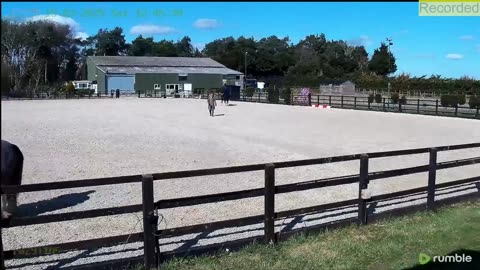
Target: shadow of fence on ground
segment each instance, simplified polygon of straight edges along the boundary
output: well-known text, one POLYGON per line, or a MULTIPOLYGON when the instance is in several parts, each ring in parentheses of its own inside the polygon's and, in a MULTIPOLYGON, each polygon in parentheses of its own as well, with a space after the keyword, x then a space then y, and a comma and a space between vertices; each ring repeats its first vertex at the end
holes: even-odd
MULTIPOLYGON (((199 233, 181 236, 161 238, 160 251, 169 245, 178 245, 177 247, 161 252, 161 262, 179 256, 194 256, 217 253, 227 248, 231 251, 236 251, 250 244, 263 241, 263 222, 257 224, 240 226, 229 232, 213 233, 222 230, 207 230, 199 233), (221 238, 227 236, 238 239, 214 242, 215 238, 221 238), (257 236, 239 237, 239 235, 247 233, 254 235, 256 231, 257 236), (210 240, 208 244, 198 244, 203 240, 210 240), (184 238, 190 235, 190 239, 184 238)), ((314 231, 321 231, 356 224, 357 220, 358 205, 351 205, 319 212, 309 213, 283 219, 283 221, 277 220, 275 227, 278 232, 279 240, 285 240, 292 236, 302 232, 307 234, 314 231), (319 223, 314 225, 308 225, 308 223, 319 223), (284 223, 287 219, 292 219, 288 222, 284 223)), ((91 261, 98 256, 106 256, 143 250, 143 243, 138 241, 139 247, 124 247, 118 251, 97 252, 102 248, 97 248, 86 250, 78 250, 82 253, 63 259, 55 259, 39 260, 35 263, 31 262, 25 263, 13 263, 9 269, 17 269, 21 267, 34 266, 42 264, 57 263, 46 269, 56 269, 60 267, 64 269, 125 269, 126 264, 132 266, 143 262, 143 255, 125 257, 121 259, 115 259, 89 264, 70 266, 64 266, 77 260, 87 258, 91 261)), ((388 212, 392 211, 392 206, 398 204, 411 203, 415 201, 421 202, 411 205, 411 211, 402 211, 400 215, 425 209, 425 203, 428 192, 421 192, 417 194, 397 197, 368 203, 368 218, 374 222, 389 216, 388 212)), ((444 188, 436 193, 437 196, 447 196, 453 199, 457 198, 458 193, 464 194, 469 191, 465 196, 476 198, 480 195, 480 183, 472 183, 463 185, 444 188)), ((469 266, 465 268, 451 267, 442 268, 442 264, 426 264, 404 270, 449 269, 480 269, 478 264, 474 264, 473 268, 469 266)), ((450 254, 471 254, 475 256, 474 262, 480 262, 477 251, 463 251, 459 250, 450 254)), ((73 198, 86 198, 91 192, 82 193, 73 198)), ((61 196, 57 199, 61 202, 67 198, 61 196)), ((119 243, 117 247, 128 243, 119 243)), ((83 201, 77 199, 77 203, 83 201)))

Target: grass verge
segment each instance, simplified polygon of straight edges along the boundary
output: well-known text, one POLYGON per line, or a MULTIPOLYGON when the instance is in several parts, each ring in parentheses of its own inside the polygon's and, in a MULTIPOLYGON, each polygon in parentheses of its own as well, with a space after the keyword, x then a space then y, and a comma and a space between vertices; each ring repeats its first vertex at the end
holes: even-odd
POLYGON ((340 229, 313 234, 296 236, 275 246, 268 246, 261 244, 253 244, 242 249, 238 252, 230 253, 223 251, 213 255, 172 259, 162 264, 161 270, 169 270, 196 269, 200 270, 235 269, 282 269, 313 269, 436 269, 480 269, 480 205, 479 201, 451 205, 440 209, 435 213, 427 212, 382 221, 375 224, 359 227, 354 225, 340 229), (423 265, 419 264, 419 253, 425 253, 432 257, 446 255, 454 253, 460 254, 465 253, 473 257, 473 261, 469 263, 430 263, 423 265))

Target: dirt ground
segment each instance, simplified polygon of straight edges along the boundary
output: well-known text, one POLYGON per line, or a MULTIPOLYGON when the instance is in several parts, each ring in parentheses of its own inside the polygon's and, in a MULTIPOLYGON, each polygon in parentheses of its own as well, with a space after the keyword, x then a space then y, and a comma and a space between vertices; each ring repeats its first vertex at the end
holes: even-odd
MULTIPOLYGON (((190 99, 140 99, 132 97, 116 99, 26 101, 2 101, 1 137, 19 146, 25 156, 24 171, 24 183, 37 183, 194 169, 283 161, 393 150, 480 142, 480 121, 474 120, 392 113, 332 109, 236 102, 227 107, 219 101, 214 117, 209 117, 206 100, 190 99)), ((20 194, 20 215, 40 215, 141 203, 141 187, 137 184, 120 185, 20 194)), ((135 215, 116 216, 7 229, 3 237, 4 249, 8 249, 101 237, 142 230, 135 215)), ((256 172, 155 182, 155 198, 174 198, 262 187, 264 183, 264 172, 256 172)), ((254 198, 229 202, 163 210, 164 227, 173 227, 259 214, 263 213, 263 198, 254 198)), ((358 184, 277 195, 276 210, 284 210, 355 198, 358 194, 358 184)), ((276 170, 276 183, 283 184, 358 173, 359 163, 356 161, 276 170)), ((372 182, 372 194, 379 194, 427 185, 427 173, 422 173, 372 182)), ((407 157, 374 159, 370 161, 369 171, 376 171, 428 164, 428 155, 415 155, 407 157)), ((480 165, 473 165, 439 171, 437 181, 445 182, 479 175, 480 165)), ((480 148, 459 151, 439 152, 439 162, 480 156, 480 148)))

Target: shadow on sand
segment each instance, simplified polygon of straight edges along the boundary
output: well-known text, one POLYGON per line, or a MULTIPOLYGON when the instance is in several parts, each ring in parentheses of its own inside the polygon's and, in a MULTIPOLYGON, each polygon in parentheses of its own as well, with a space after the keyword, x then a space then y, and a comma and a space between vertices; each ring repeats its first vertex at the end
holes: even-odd
POLYGON ((37 216, 41 214, 58 210, 70 207, 86 202, 90 198, 89 195, 95 191, 85 191, 87 192, 74 193, 62 195, 51 199, 39 201, 38 202, 20 205, 18 207, 18 216, 37 216))

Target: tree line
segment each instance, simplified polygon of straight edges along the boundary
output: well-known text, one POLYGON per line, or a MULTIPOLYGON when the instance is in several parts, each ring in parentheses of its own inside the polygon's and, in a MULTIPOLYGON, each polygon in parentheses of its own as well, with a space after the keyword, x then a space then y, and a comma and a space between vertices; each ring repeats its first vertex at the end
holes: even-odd
POLYGON ((40 92, 43 88, 63 86, 64 82, 82 78, 84 69, 85 58, 92 55, 103 56, 129 55, 134 56, 197 57, 209 57, 232 69, 247 73, 248 77, 252 77, 280 87, 287 86, 318 87, 321 83, 331 80, 351 80, 361 88, 372 89, 385 89, 390 81, 393 91, 409 89, 413 90, 468 91, 479 91, 479 81, 466 77, 455 79, 444 78, 434 75, 430 77, 412 77, 407 74, 396 76, 388 76, 397 71, 396 59, 385 43, 381 43, 370 57, 364 46, 351 44, 342 40, 328 40, 324 34, 309 35, 295 44, 287 37, 283 38, 272 36, 257 40, 251 37, 227 37, 211 41, 201 50, 193 46, 190 38, 186 36, 176 41, 163 39, 156 42, 152 37, 137 36, 131 43, 126 41, 123 29, 119 26, 112 29, 99 29, 97 33, 83 40, 76 38, 69 26, 46 21, 31 21, 20 23, 2 19, 1 25, 2 83, 2 93, 28 90, 40 92))

